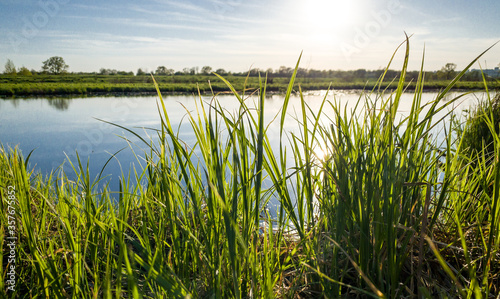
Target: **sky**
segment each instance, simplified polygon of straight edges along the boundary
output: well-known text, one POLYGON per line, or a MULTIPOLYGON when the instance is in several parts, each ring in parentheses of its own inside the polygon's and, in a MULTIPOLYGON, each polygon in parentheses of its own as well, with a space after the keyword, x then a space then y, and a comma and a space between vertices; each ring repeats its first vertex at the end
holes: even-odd
MULTIPOLYGON (((40 70, 43 61, 53 56, 62 56, 72 72, 93 72, 105 68, 135 72, 139 68, 153 72, 159 65, 179 71, 185 68, 210 66, 215 70, 223 67, 226 71, 243 72, 255 67, 264 70, 281 66, 294 67, 302 52, 300 66, 309 69, 355 70, 360 69, 377 70, 385 67, 399 44, 405 40, 405 33, 410 36, 410 70, 419 70, 424 56, 424 69, 429 71, 438 70, 447 63, 455 63, 459 71, 490 46, 500 40, 500 1, 430 0, 413 1, 405 0, 253 0, 223 0, 187 1, 153 0, 136 1, 120 0, 103 1, 85 0, 0 0, 0 72, 9 58, 18 67, 24 66, 29 69, 40 70)), ((500 64, 500 45, 496 45, 479 60, 482 68, 494 68, 500 64)), ((396 69, 401 67, 405 49, 399 49, 391 68, 396 69)))

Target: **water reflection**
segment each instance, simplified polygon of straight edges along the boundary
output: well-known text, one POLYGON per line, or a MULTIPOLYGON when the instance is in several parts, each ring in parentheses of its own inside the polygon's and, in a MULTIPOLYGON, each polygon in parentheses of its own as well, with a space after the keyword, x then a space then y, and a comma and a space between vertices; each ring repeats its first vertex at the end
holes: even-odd
MULTIPOLYGON (((95 118, 105 120, 133 130, 148 141, 150 136, 156 139, 154 131, 142 129, 143 127, 157 129, 161 126, 158 114, 157 96, 144 97, 127 97, 63 98, 28 99, 17 98, 0 100, 0 143, 6 146, 19 144, 22 151, 25 155, 35 148, 30 160, 37 169, 46 174, 58 167, 68 158, 74 162, 78 153, 83 163, 90 160, 91 177, 97 176, 110 157, 128 145, 127 141, 117 136, 122 136, 141 146, 140 140, 119 127, 112 126, 95 118)), ((196 144, 196 136, 185 118, 186 110, 196 114, 197 101, 193 95, 168 95, 163 98, 172 126, 179 129, 179 137, 187 144, 196 144)), ((361 96, 360 92, 338 91, 319 91, 304 93, 304 99, 311 111, 319 111, 323 98, 346 109, 346 113, 356 112, 356 104, 361 96)), ((264 120, 266 124, 273 122, 267 129, 267 137, 272 145, 279 149, 280 143, 281 129, 278 123, 283 105, 283 95, 269 94, 266 99, 264 120)), ((112 181, 110 189, 118 190, 118 177, 123 173, 127 174, 132 165, 138 167, 136 158, 131 150, 123 150, 106 167, 103 175, 111 175, 112 181)), ((290 100, 290 104, 283 128, 288 133, 301 134, 296 120, 302 120, 300 98, 295 93, 290 100)), ((237 113, 240 104, 232 95, 219 95, 218 99, 222 107, 231 114, 237 113)), ((402 118, 408 116, 413 98, 413 94, 404 94, 401 100, 399 113, 402 118)), ((316 145, 313 155, 319 164, 331 151, 323 145, 316 145)), ((320 123, 327 125, 332 122, 330 118, 333 114, 328 103, 323 109, 324 117, 320 118, 320 123)), ((438 93, 424 93, 422 103, 435 99, 438 93)), ((259 102, 257 96, 252 96, 244 102, 251 107, 259 102)), ((64 169, 71 173, 70 164, 64 163, 64 169)), ((468 96, 473 103, 480 94, 468 96)), ((140 156, 143 149, 134 147, 140 156)), ((210 97, 205 100, 210 103, 210 97)))
POLYGON ((51 99, 47 99, 48 104, 58 110, 63 111, 68 109, 70 104, 72 100, 70 99, 53 98, 51 99))
POLYGON ((0 102, 8 104, 7 103, 11 105, 15 108, 19 108, 20 104, 24 102, 28 103, 30 102, 32 103, 38 100, 48 103, 49 106, 55 108, 56 110, 63 111, 68 110, 70 105, 72 101, 72 98, 60 97, 56 97, 52 98, 35 99, 29 98, 2 98, 0 102))
POLYGON ((19 107, 20 99, 7 99, 3 98, 2 101, 2 103, 10 103, 13 107, 17 108, 19 107))

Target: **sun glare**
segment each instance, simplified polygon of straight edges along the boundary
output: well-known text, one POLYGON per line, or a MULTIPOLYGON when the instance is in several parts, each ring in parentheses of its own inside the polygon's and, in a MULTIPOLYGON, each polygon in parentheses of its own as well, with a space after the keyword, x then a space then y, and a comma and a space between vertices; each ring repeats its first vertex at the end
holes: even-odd
POLYGON ((338 0, 313 0, 305 2, 304 0, 302 13, 305 21, 311 28, 311 29, 320 31, 326 29, 330 30, 347 26, 353 22, 356 10, 356 1, 338 0))

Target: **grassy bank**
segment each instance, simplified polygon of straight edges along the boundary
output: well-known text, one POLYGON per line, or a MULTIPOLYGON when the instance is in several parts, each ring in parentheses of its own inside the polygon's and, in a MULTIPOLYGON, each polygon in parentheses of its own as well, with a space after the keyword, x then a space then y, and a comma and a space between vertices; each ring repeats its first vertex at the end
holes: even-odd
MULTIPOLYGON (((68 74, 56 75, 39 74, 31 76, 20 76, 0 75, 0 96, 7 97, 31 96, 86 95, 107 94, 156 93, 150 76, 115 75, 68 74)), ((195 93, 199 90, 203 93, 229 91, 228 86, 215 75, 171 75, 155 77, 162 92, 185 93, 195 93)), ((397 81, 392 77, 387 77, 381 82, 374 78, 357 78, 303 77, 297 76, 296 83, 301 85, 303 90, 325 90, 329 88, 346 90, 353 89, 366 89, 370 90, 377 87, 397 89, 397 81)), ((224 77, 230 81, 237 90, 242 90, 244 86, 251 89, 259 89, 259 78, 255 76, 241 76, 229 75, 224 77)), ((267 91, 280 92, 286 92, 288 85, 288 78, 280 77, 268 78, 266 86, 267 91)), ((485 84, 481 81, 460 81, 455 84, 454 89, 469 90, 475 90, 482 89, 485 84)), ((433 80, 428 82, 422 87, 426 90, 439 90, 447 87, 449 81, 439 80, 433 80)), ((412 78, 407 78, 406 82, 409 87, 415 89, 417 82, 412 78)), ((499 83, 495 81, 489 83, 491 88, 496 89, 500 87, 499 83)))
MULTIPOLYGON (((302 118, 296 120, 301 132, 293 135, 283 131, 290 95, 296 83, 294 73, 283 98, 283 107, 275 119, 280 125, 280 149, 272 150, 264 121, 266 78, 259 78, 258 107, 247 106, 246 95, 239 92, 224 78, 220 77, 240 103, 239 113, 233 114, 219 106, 215 96, 210 108, 202 105, 188 117, 197 138, 196 144, 185 144, 171 126, 159 89, 160 141, 154 145, 138 136, 151 149, 144 153, 147 167, 130 175, 148 182, 144 185, 132 185, 130 176, 123 176, 118 202, 113 201, 106 190, 97 190, 94 178, 89 177, 87 166, 75 161, 74 168, 79 178, 72 183, 61 172, 45 177, 30 172, 19 151, 0 150, 0 190, 2 206, 0 240, 4 246, 1 274, 9 271, 7 242, 12 233, 17 238, 15 250, 16 293, 8 292, 6 280, 0 281, 0 292, 7 297, 164 298, 311 298, 380 297, 384 298, 495 297, 500 294, 500 257, 499 248, 500 136, 493 133, 495 160, 486 163, 480 153, 470 154, 462 149, 460 124, 446 123, 448 133, 443 144, 437 144, 432 134, 434 126, 442 121, 435 116, 461 97, 441 102, 456 82, 452 81, 431 103, 422 103, 423 76, 416 83, 411 114, 400 122, 396 116, 401 96, 406 87, 405 78, 409 49, 407 41, 405 61, 395 90, 382 97, 378 90, 360 96, 357 117, 334 102, 324 101, 323 107, 330 106, 333 110, 328 123, 319 122, 323 112, 312 113, 302 98, 302 118), (280 203, 277 216, 271 219, 266 207, 271 197, 277 197, 280 203), (263 179, 272 180, 272 187, 264 188, 263 179), (7 213, 14 210, 15 220, 12 224, 7 213), (316 156, 320 149, 328 155, 316 156)), ((483 119, 493 127, 489 117, 486 113, 483 119)))

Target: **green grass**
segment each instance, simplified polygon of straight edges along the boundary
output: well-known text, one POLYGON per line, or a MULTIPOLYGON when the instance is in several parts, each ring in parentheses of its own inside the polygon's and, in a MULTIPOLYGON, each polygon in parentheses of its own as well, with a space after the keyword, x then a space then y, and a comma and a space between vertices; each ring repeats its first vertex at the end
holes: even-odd
MULTIPOLYGON (((305 102, 299 86, 302 112, 296 121, 299 131, 294 134, 284 131, 284 120, 289 117, 287 109, 292 91, 296 90, 296 73, 292 75, 283 98, 283 107, 275 119, 280 125, 280 149, 272 149, 264 116, 267 78, 259 78, 258 87, 251 95, 246 86, 237 89, 225 78, 219 77, 241 105, 237 114, 225 111, 215 96, 209 108, 199 98, 198 109, 187 116, 197 139, 196 144, 185 144, 170 122, 158 85, 160 128, 155 131, 160 140, 155 144, 136 135, 149 149, 143 153, 147 166, 122 176, 118 202, 114 201, 107 190, 98 190, 96 180, 90 177, 88 167, 77 160, 72 165, 78 178, 71 182, 62 171, 43 177, 28 170, 27 163, 16 149, 0 149, 1 241, 7 236, 8 185, 16 187, 17 251, 17 294, 6 292, 5 280, 0 281, 2 297, 167 298, 335 298, 358 297, 413 298, 497 297, 500 293, 500 259, 499 246, 500 138, 490 118, 484 116, 493 133, 494 161, 488 163, 461 150, 463 136, 453 132, 455 122, 445 123, 446 118, 436 119, 436 115, 461 98, 442 101, 463 73, 459 75, 429 103, 421 103, 425 82, 423 75, 409 88, 405 80, 410 47, 406 40, 405 60, 395 89, 385 89, 383 83, 360 95, 355 115, 335 102, 323 100, 320 112, 313 112, 305 102), (411 90, 414 96, 410 115, 400 121, 396 116, 402 93, 411 90), (270 217, 266 207, 273 196, 281 202, 276 217, 270 217), (448 133, 441 144, 431 134, 436 126, 445 126, 448 133), (491 186, 493 193, 474 194, 469 191, 478 185, 491 186), (248 96, 258 97, 257 107, 247 105, 248 96), (464 159, 477 160, 479 167, 473 167, 464 159), (267 188, 262 184, 264 179, 272 180, 272 186, 267 188), (328 158, 316 157, 319 147, 328 158), (146 185, 131 184, 144 178, 146 185), (323 113, 327 107, 335 113, 323 113)), ((7 273, 4 262, 0 272, 7 273)))
POLYGON ((497 125, 500 121, 500 94, 498 94, 493 98, 488 98, 477 103, 476 107, 471 111, 467 111, 467 118, 468 122, 463 126, 467 129, 463 131, 462 146, 467 155, 481 154, 483 150, 485 155, 491 159, 494 152, 494 136, 498 134, 499 132, 497 125))
MULTIPOLYGON (((139 93, 156 93, 150 76, 83 74, 66 74, 58 75, 38 74, 31 76, 22 76, 0 75, 0 96, 5 97, 73 95, 91 95, 139 93)), ((391 70, 382 82, 373 77, 365 78, 349 76, 345 78, 338 75, 325 73, 319 77, 313 77, 303 74, 297 76, 296 83, 300 84, 303 90, 324 90, 329 88, 338 89, 370 89, 380 86, 384 88, 397 89, 397 82, 392 82, 397 75, 396 71, 391 70)), ((227 85, 215 75, 183 75, 156 76, 156 79, 162 92, 175 93, 195 93, 199 92, 206 93, 224 91, 229 91, 227 85)), ((248 77, 233 74, 225 76, 238 91, 244 88, 259 89, 259 78, 253 75, 248 77)), ((274 74, 266 81, 266 91, 285 92, 288 86, 288 78, 274 74)), ((459 81, 454 85, 454 89, 471 90, 477 90, 484 88, 484 83, 480 81, 459 81)), ((427 81, 423 88, 427 90, 435 90, 442 89, 449 85, 447 81, 434 79, 427 81)), ((418 85, 414 78, 416 72, 412 72, 411 78, 406 78, 407 85, 413 89, 418 85)), ((498 82, 494 81, 489 83, 492 88, 500 87, 498 82)), ((336 73, 350 73, 339 71, 336 73)))

